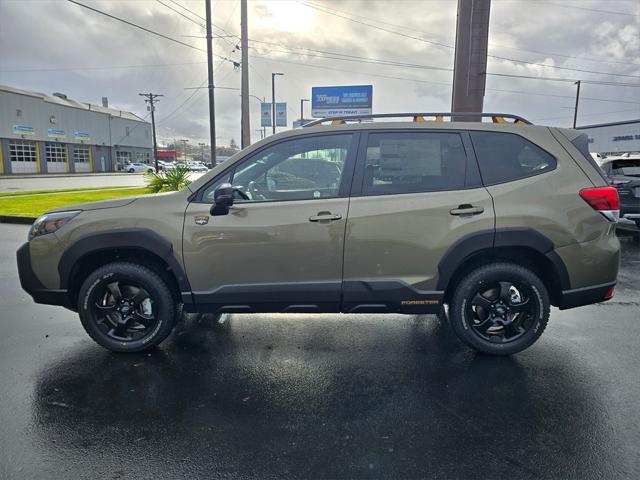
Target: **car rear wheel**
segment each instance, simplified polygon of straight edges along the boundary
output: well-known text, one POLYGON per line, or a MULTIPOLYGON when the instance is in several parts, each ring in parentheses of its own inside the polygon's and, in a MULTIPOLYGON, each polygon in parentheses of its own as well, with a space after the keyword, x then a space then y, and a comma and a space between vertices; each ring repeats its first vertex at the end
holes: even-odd
POLYGON ((135 169, 131 168, 127 171, 130 173, 134 173, 135 171, 135 169))
POLYGON ((169 335, 175 324, 177 316, 176 305, 172 294, 164 280, 152 270, 139 264, 124 262, 117 262, 100 267, 88 276, 80 289, 78 301, 78 310, 82 324, 89 336, 100 345, 114 352, 136 352, 148 349, 159 344, 169 335))
POLYGON ((508 355, 520 352, 533 344, 540 336, 547 325, 550 309, 549 295, 544 285, 537 275, 530 270, 521 266, 509 263, 497 263, 480 267, 470 273, 457 285, 450 307, 449 318, 453 329, 461 340, 479 352, 496 355, 508 355))

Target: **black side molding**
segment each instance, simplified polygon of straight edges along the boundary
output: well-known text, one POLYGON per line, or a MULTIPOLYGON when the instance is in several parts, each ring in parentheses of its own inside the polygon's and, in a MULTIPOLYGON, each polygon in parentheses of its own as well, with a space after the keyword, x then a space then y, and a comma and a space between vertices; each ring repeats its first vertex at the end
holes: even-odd
POLYGON ((61 282, 61 287, 67 289, 69 285, 70 274, 75 264, 85 255, 103 250, 118 248, 133 248, 148 251, 163 259, 170 267, 182 292, 190 292, 191 288, 186 275, 182 267, 176 259, 173 250, 173 246, 170 241, 151 230, 143 228, 132 228, 128 229, 116 229, 106 232, 99 232, 86 235, 77 240, 66 248, 58 266, 61 282))
POLYGON ((363 281, 349 280, 343 282, 343 288, 342 313, 400 313, 413 314, 436 313, 440 311, 444 295, 444 291, 427 291, 418 289, 413 286, 401 281, 363 281))

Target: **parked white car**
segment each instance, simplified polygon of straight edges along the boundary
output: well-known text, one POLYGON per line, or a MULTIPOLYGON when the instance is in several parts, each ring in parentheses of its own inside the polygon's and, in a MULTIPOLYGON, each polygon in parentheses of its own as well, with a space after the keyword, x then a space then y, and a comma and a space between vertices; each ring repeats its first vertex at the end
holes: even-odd
POLYGON ((198 162, 193 162, 188 164, 188 167, 190 171, 199 172, 206 172, 209 170, 207 166, 202 163, 198 162))
POLYGON ((147 164, 141 163, 130 163, 132 164, 125 165, 125 170, 129 173, 145 173, 149 172, 150 173, 155 172, 155 168, 152 166, 147 164))

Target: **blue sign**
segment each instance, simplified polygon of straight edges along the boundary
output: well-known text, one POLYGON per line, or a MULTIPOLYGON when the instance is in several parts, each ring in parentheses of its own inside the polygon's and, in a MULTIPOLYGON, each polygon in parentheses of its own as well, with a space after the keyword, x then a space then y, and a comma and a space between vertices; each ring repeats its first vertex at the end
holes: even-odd
POLYGON ((312 87, 312 116, 316 118, 350 115, 366 115, 372 113, 372 85, 360 85, 356 86, 342 86, 320 87, 312 87))
POLYGON ((88 132, 82 131, 77 131, 75 132, 74 133, 74 139, 81 142, 90 141, 90 135, 88 132))
POLYGON ((13 133, 16 135, 34 135, 35 133, 33 126, 25 125, 14 125, 13 128, 13 133))
POLYGON ((49 138, 62 139, 66 137, 65 132, 64 130, 56 129, 47 129, 47 134, 49 138))
MULTIPOLYGON (((275 103, 276 123, 277 127, 287 127, 286 103, 282 102, 283 103, 275 103)), ((261 103, 261 127, 272 127, 272 114, 271 103, 261 103)))

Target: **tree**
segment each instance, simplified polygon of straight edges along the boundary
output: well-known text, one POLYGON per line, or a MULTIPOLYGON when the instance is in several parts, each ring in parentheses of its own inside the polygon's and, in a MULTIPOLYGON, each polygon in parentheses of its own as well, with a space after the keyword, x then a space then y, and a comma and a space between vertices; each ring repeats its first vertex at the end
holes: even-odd
POLYGON ((238 146, 235 140, 232 138, 230 141, 230 148, 236 150, 238 150, 238 146))

